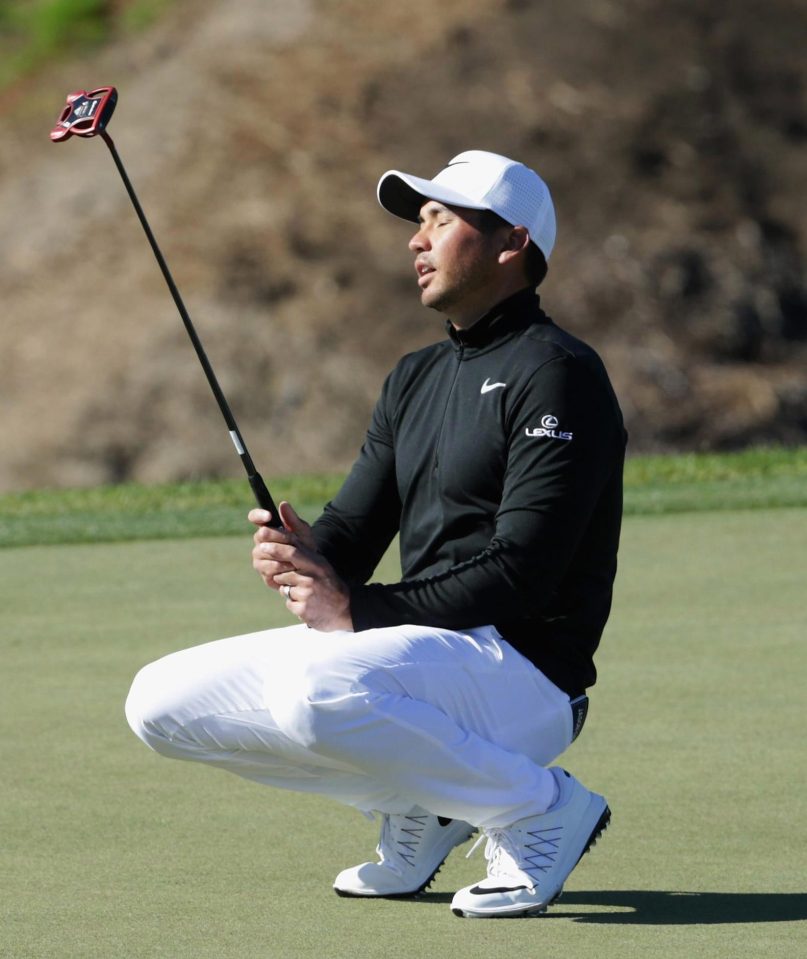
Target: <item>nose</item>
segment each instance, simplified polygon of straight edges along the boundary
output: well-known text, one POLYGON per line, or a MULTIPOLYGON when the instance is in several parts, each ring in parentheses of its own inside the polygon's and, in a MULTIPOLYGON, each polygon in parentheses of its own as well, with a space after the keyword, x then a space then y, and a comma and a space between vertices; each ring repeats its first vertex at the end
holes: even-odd
POLYGON ((428 240, 422 225, 411 238, 408 244, 408 247, 411 252, 418 253, 428 249, 428 240))

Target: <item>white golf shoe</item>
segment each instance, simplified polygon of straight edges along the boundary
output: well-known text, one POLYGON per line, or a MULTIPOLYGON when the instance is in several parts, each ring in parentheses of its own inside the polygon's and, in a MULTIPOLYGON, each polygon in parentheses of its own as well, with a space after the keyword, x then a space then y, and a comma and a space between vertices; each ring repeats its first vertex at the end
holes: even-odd
POLYGON ((484 829, 487 840, 485 854, 488 861, 487 877, 477 884, 463 888, 455 894, 451 906, 455 915, 462 917, 517 917, 541 913, 560 896, 565 881, 582 856, 596 841, 609 822, 610 812, 604 797, 589 791, 565 770, 552 768, 560 793, 557 801, 546 813, 522 819, 507 827, 484 829))
POLYGON ((462 821, 447 819, 430 814, 419 807, 414 807, 408 814, 384 814, 379 842, 376 850, 380 862, 367 862, 341 871, 332 885, 339 896, 378 897, 411 896, 423 891, 432 881, 451 850, 468 839, 475 831, 474 827, 462 821))

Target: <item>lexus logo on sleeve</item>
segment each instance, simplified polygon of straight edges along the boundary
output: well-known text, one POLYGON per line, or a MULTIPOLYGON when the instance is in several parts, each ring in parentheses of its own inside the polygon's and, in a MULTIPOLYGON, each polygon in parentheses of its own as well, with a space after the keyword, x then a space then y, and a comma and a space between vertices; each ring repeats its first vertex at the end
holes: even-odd
POLYGON ((541 438, 550 438, 565 441, 571 441, 574 433, 565 431, 559 430, 559 420, 553 414, 546 414, 541 419, 541 426, 533 429, 526 428, 526 434, 528 437, 541 438))

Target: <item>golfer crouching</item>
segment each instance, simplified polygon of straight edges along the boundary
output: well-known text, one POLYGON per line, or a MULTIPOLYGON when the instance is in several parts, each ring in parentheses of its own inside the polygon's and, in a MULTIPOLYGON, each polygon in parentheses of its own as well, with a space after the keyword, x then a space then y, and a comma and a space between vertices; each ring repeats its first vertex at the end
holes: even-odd
POLYGON ((422 304, 445 315, 445 337, 433 345, 403 357, 385 381, 358 458, 340 490, 311 527, 286 502, 279 505, 283 529, 268 528, 268 513, 254 509, 253 566, 301 624, 229 638, 167 656, 140 671, 125 706, 131 727, 146 744, 164 756, 205 762, 267 785, 319 794, 382 817, 376 860, 342 870, 333 883, 338 895, 363 897, 410 897, 427 887, 449 853, 477 830, 486 841, 487 875, 454 895, 451 910, 464 917, 519 916, 542 912, 557 898, 571 870, 609 822, 608 804, 555 763, 581 730, 595 673, 593 658, 610 610, 620 528, 625 433, 618 404, 601 360, 591 348, 551 322, 535 292, 546 273, 556 234, 554 206, 546 184, 532 169, 502 156, 473 149, 456 157, 431 180, 391 170, 380 179, 377 196, 384 209, 416 225, 408 245, 422 304), (397 533, 400 537, 402 580, 389 586, 370 582, 374 569, 397 533))

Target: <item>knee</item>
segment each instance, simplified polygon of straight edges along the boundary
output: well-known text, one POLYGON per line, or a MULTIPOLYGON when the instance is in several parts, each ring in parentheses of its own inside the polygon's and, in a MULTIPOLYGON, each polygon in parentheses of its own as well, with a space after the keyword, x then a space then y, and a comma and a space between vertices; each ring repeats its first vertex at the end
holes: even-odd
POLYGON ((152 749, 159 753, 170 756, 176 756, 178 743, 170 731, 171 721, 170 712, 166 706, 162 683, 159 678, 159 661, 142 668, 134 678, 125 703, 125 713, 128 724, 137 737, 152 749))

